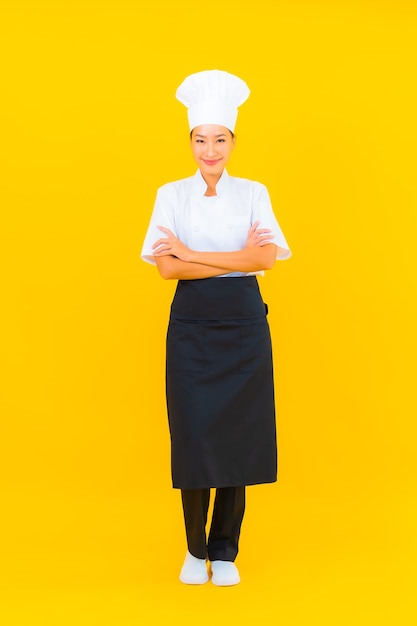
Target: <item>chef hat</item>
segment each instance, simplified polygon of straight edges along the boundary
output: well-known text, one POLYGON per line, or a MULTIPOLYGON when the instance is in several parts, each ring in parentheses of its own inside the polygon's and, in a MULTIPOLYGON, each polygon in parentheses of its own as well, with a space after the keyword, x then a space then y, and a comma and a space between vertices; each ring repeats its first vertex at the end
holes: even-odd
POLYGON ((178 88, 176 92, 177 99, 188 108, 188 118, 190 130, 200 125, 207 124, 214 124, 224 126, 233 132, 238 114, 237 107, 247 100, 250 91, 245 82, 236 76, 224 71, 216 70, 208 70, 189 75, 178 88))

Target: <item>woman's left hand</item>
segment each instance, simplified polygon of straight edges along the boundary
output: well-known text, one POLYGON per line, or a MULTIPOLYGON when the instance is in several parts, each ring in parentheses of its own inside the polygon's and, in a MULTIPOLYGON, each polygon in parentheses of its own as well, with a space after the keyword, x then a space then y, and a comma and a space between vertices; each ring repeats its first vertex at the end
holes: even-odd
POLYGON ((254 247, 261 247, 267 245, 273 237, 271 233, 271 229, 263 228, 258 228, 260 222, 256 221, 249 229, 246 243, 245 248, 254 247))
POLYGON ((161 231, 165 233, 166 237, 162 237, 155 242, 152 247, 154 251, 153 255, 159 257, 166 256, 173 256, 183 261, 188 262, 192 262, 193 251, 183 244, 169 229, 162 226, 157 226, 161 231))

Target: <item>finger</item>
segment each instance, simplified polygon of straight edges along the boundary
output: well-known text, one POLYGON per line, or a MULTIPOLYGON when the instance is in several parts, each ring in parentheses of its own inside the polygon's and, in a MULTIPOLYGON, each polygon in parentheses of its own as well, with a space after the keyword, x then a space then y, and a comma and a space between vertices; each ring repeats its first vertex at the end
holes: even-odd
POLYGON ((156 227, 165 233, 170 235, 174 237, 174 234, 167 228, 159 225, 156 227))
POLYGON ((257 229, 256 233, 259 235, 259 234, 266 233, 271 233, 271 229, 263 228, 265 229, 257 229))
POLYGON ((164 256, 172 254, 172 253, 169 247, 167 246, 166 246, 158 249, 153 252, 154 256, 164 256))
POLYGON ((255 244, 256 246, 260 246, 265 245, 269 243, 271 243, 271 237, 264 237, 266 238, 261 238, 256 241, 255 244))
POLYGON ((255 244, 259 246, 263 246, 266 245, 271 244, 271 243, 270 239, 266 239, 262 240, 259 240, 257 244, 255 244))
POLYGON ((166 238, 161 238, 154 243, 152 247, 154 249, 161 245, 166 244, 168 244, 169 240, 166 238))

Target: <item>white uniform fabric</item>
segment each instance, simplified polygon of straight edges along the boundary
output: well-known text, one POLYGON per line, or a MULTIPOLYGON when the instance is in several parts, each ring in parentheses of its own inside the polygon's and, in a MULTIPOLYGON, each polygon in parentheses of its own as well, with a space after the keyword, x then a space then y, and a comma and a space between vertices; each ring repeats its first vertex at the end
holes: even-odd
MULTIPOLYGON (((283 233, 273 212, 268 192, 265 186, 260 183, 246 179, 230 176, 224 171, 216 186, 217 196, 204 196, 207 186, 199 169, 194 176, 166 184, 158 189, 155 205, 141 253, 141 259, 155 265, 152 246, 159 238, 164 237, 164 233, 158 229, 158 225, 168 228, 189 248, 198 251, 212 252, 219 251, 223 252, 240 250, 245 247, 249 228, 256 221, 260 222, 258 227, 271 229, 273 237, 270 241, 278 246, 277 259, 284 260, 292 255, 283 233)), ((263 272, 244 273, 240 272, 232 272, 221 276, 234 276, 263 275, 263 272)))

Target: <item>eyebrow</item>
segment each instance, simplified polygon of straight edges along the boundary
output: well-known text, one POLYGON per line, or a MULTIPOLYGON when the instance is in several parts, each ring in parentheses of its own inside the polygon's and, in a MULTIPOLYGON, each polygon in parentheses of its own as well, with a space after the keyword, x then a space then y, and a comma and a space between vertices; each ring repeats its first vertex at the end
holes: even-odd
MULTIPOLYGON (((198 137, 204 138, 208 137, 206 135, 198 134, 196 132, 195 136, 198 137)), ((226 136, 226 134, 224 133, 219 134, 215 135, 215 137, 219 137, 226 136)))

